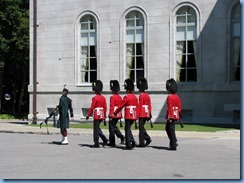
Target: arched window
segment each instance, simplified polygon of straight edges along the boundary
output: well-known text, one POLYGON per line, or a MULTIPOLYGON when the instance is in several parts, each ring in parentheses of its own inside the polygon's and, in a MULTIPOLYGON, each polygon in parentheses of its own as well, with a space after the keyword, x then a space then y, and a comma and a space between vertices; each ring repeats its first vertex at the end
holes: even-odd
POLYGON ((135 82, 138 77, 144 77, 144 64, 145 66, 144 59, 144 20, 143 16, 139 11, 135 10, 133 10, 127 14, 125 18, 126 20, 126 77, 131 79, 135 82))
POLYGON ((231 47, 230 45, 231 51, 231 72, 232 77, 231 77, 233 81, 240 81, 240 44, 241 46, 240 39, 240 22, 241 18, 240 7, 240 3, 239 3, 233 7, 231 17, 231 47))
POLYGON ((80 27, 81 25, 80 33, 81 37, 80 44, 80 51, 81 49, 80 56, 80 73, 81 71, 80 77, 81 77, 80 81, 83 83, 90 83, 96 80, 97 78, 97 35, 96 28, 97 30, 96 19, 91 15, 84 15, 80 20, 80 27))
POLYGON ((196 82, 197 80, 197 26, 197 18, 195 10, 192 7, 188 6, 182 6, 176 13, 176 67, 176 81, 179 82, 196 82))

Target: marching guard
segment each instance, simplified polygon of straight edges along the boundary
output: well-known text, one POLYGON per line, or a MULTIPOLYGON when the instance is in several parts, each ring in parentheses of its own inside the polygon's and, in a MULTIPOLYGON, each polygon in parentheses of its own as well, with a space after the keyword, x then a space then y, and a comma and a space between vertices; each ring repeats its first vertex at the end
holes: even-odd
POLYGON ((166 90, 167 90, 169 94, 167 98, 167 109, 166 118, 167 120, 165 128, 167 135, 170 141, 169 147, 168 150, 171 150, 176 151, 177 144, 177 140, 175 132, 175 122, 179 120, 180 118, 180 113, 182 109, 180 97, 176 94, 178 89, 176 81, 172 78, 166 81, 166 90))
POLYGON ((137 114, 138 100, 136 96, 135 96, 133 92, 134 90, 134 82, 130 79, 126 79, 124 83, 124 87, 126 91, 127 95, 123 97, 123 99, 114 113, 115 117, 124 107, 125 109, 124 115, 125 123, 125 130, 126 148, 124 149, 130 150, 134 148, 136 144, 133 135, 131 131, 131 126, 137 119, 137 114))
POLYGON ((70 119, 69 118, 69 112, 67 111, 70 111, 71 120, 73 120, 73 114, 72 101, 68 96, 67 98, 68 93, 68 89, 64 88, 62 92, 62 95, 59 100, 59 104, 56 108, 59 112, 59 119, 57 123, 57 128, 61 128, 60 129, 62 135, 62 139, 61 144, 64 145, 68 145, 68 139, 67 128, 69 128, 70 119))
POLYGON ((109 119, 109 142, 108 146, 115 147, 115 135, 119 138, 121 139, 121 144, 125 143, 124 142, 124 136, 116 125, 117 125, 118 120, 121 120, 122 116, 122 112, 121 111, 116 115, 117 116, 113 115, 114 111, 118 108, 118 106, 121 102, 122 101, 122 97, 120 96, 118 92, 120 91, 120 86, 118 81, 116 80, 111 80, 110 83, 110 90, 112 91, 112 95, 110 98, 110 102, 109 119))
POLYGON ((95 93, 96 95, 92 98, 92 102, 89 110, 88 111, 86 118, 87 121, 93 112, 93 133, 94 145, 90 147, 99 148, 99 136, 103 141, 103 146, 107 145, 108 140, 100 128, 100 123, 106 119, 106 114, 107 106, 105 97, 102 95, 101 94, 103 88, 103 84, 100 80, 96 80, 96 81, 92 83, 92 89, 95 93))
POLYGON ((137 83, 137 88, 138 88, 140 93, 139 100, 138 112, 139 124, 139 143, 138 147, 143 147, 147 146, 151 143, 151 139, 146 130, 144 126, 147 121, 150 120, 151 116, 151 111, 152 109, 151 104, 151 100, 149 95, 144 91, 148 89, 148 84, 146 78, 138 78, 137 83))

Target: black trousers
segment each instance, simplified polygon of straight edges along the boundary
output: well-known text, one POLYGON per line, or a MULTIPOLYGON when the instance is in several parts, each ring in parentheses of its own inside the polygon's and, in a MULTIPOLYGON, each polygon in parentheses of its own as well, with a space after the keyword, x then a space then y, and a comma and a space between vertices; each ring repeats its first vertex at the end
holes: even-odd
POLYGON ((93 123, 93 136, 94 142, 95 144, 99 144, 99 137, 104 141, 102 142, 108 141, 106 137, 103 133, 101 129, 100 128, 100 123, 103 121, 101 120, 94 120, 93 123))
POLYGON ((139 118, 139 145, 143 145, 144 147, 145 143, 145 139, 146 141, 151 139, 146 130, 144 126, 147 120, 146 118, 139 118))
POLYGON ((168 119, 165 127, 165 128, 167 135, 170 141, 170 147, 172 148, 176 148, 176 140, 177 142, 175 131, 175 124, 176 120, 171 120, 172 122, 171 121, 170 123, 168 119))
POLYGON ((133 143, 134 145, 135 143, 135 141, 133 135, 131 131, 131 127, 134 122, 135 121, 131 120, 125 119, 125 134, 126 148, 131 148, 133 143))
POLYGON ((109 121, 109 140, 112 145, 115 145, 115 135, 119 138, 123 139, 124 137, 118 127, 116 126, 119 119, 114 118, 113 117, 111 121, 109 121))

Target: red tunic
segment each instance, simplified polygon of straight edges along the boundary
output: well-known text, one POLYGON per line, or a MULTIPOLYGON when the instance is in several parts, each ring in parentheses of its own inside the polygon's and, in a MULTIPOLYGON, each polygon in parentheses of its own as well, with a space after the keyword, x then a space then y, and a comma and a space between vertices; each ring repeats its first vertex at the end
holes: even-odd
POLYGON ((106 100, 104 96, 102 95, 96 94, 98 95, 96 95, 92 98, 92 102, 89 110, 87 116, 90 116, 92 113, 93 111, 93 116, 94 120, 104 120, 106 117, 106 113, 107 109, 106 100))
POLYGON ((113 114, 118 107, 118 106, 121 102, 122 101, 122 97, 118 94, 113 94, 110 98, 110 106, 109 117, 115 118, 118 119, 122 118, 122 114, 121 110, 115 117, 113 114))
POLYGON ((139 97, 138 115, 138 118, 150 118, 151 110, 152 109, 151 105, 151 101, 150 97, 147 93, 143 92, 142 92, 139 97))
POLYGON ((181 112, 182 108, 181 103, 181 99, 175 94, 170 94, 167 98, 167 106, 168 106, 166 115, 166 119, 176 119, 176 120, 180 119, 180 117, 179 113, 181 112))
POLYGON ((124 119, 133 120, 137 120, 137 115, 138 101, 137 97, 132 93, 130 93, 125 96, 124 96, 122 101, 119 105, 117 109, 115 111, 116 114, 121 111, 123 107, 125 107, 124 118, 124 119))

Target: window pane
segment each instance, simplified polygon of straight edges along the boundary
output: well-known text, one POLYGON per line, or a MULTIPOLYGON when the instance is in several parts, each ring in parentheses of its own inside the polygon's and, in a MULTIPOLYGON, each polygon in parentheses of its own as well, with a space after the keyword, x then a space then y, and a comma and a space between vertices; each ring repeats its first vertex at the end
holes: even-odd
POLYGON ((90 57, 96 57, 96 50, 95 46, 90 46, 90 57))
POLYGON ((91 58, 90 61, 90 70, 96 70, 97 68, 97 63, 96 58, 91 58))
POLYGON ((95 45, 96 43, 96 33, 95 32, 91 32, 90 34, 89 41, 89 45, 95 45))
POLYGON ((126 27, 135 27, 135 23, 134 19, 129 19, 131 20, 126 20, 126 24, 127 22, 126 27))
POLYGON ((177 16, 176 24, 177 22, 177 24, 181 24, 186 23, 186 16, 177 16))
POLYGON ((88 57, 88 47, 86 46, 82 46, 81 49, 81 58, 85 58, 88 57))
POLYGON ((135 55, 135 45, 133 44, 127 44, 126 51, 126 56, 132 57, 130 56, 135 55))
POLYGON ((81 82, 88 82, 88 72, 86 70, 85 72, 81 72, 81 82))
POLYGON ((144 69, 143 57, 136 57, 136 69, 144 69))
POLYGON ((144 24, 144 19, 142 17, 138 19, 136 19, 136 26, 143 26, 144 24))
POLYGON ((134 43, 135 41, 135 31, 133 30, 127 30, 126 33, 127 31, 126 39, 126 43, 134 43))
POLYGON ((187 40, 195 40, 196 38, 196 27, 194 26, 188 26, 187 29, 187 40))
POLYGON ((188 69, 187 72, 187 81, 190 82, 196 82, 197 75, 195 74, 197 74, 196 69, 188 69))
POLYGON ((196 68, 195 56, 193 55, 188 55, 187 66, 187 68, 196 68))
POLYGON ((81 33, 81 45, 88 45, 88 33, 81 33))
POLYGON ((188 49, 188 54, 191 53, 195 53, 195 51, 193 45, 193 41, 187 41, 188 49))
POLYGON ((239 53, 234 53, 234 67, 240 66, 240 53, 238 52, 239 53))
POLYGON ((186 40, 186 27, 177 27, 176 38, 176 40, 186 40))
POLYGON ((145 45, 141 44, 136 44, 136 55, 143 55, 143 46, 145 45))
POLYGON ((88 59, 81 59, 81 71, 88 70, 88 65, 89 67, 88 63, 88 59))
POLYGON ((136 73, 136 78, 140 77, 144 77, 144 70, 137 70, 136 73))
POLYGON ((234 43, 233 48, 234 52, 237 52, 235 51, 240 52, 240 38, 234 38, 234 43))
POLYGON ((186 41, 177 41, 176 52, 176 54, 181 54, 186 53, 186 41))
POLYGON ((235 19, 240 19, 240 14, 241 16, 240 9, 240 4, 239 4, 235 7, 233 17, 235 19))
POLYGON ((81 30, 88 30, 88 24, 86 23, 81 23, 81 30))
POLYGON ((135 57, 127 57, 126 64, 126 70, 134 69, 135 67, 135 63, 134 65, 135 59, 135 57))
POLYGON ((90 74, 90 83, 91 83, 97 80, 97 71, 91 71, 90 74))
POLYGON ((177 82, 185 82, 186 80, 186 70, 184 69, 178 69, 177 72, 177 82))
POLYGON ((196 18, 195 13, 193 11, 194 14, 193 14, 189 16, 187 16, 187 22, 190 23, 195 23, 196 22, 196 18))
POLYGON ((136 76, 135 75, 135 70, 131 70, 130 73, 129 77, 133 82, 137 81, 135 79, 136 76))
POLYGON ((180 69, 183 61, 183 55, 176 55, 176 69, 180 69))
POLYGON ((233 26, 233 36, 236 37, 240 37, 240 32, 241 28, 240 27, 240 23, 238 22, 239 23, 234 23, 233 26))
POLYGON ((136 35, 135 42, 140 43, 142 43, 144 39, 144 34, 143 30, 136 30, 136 35))

